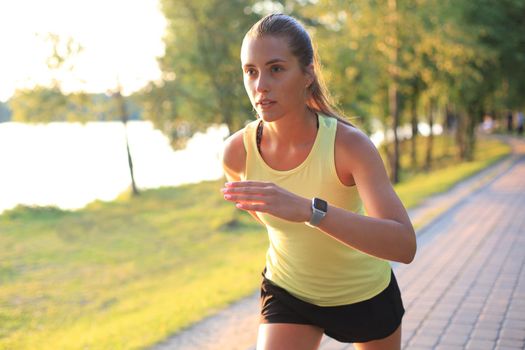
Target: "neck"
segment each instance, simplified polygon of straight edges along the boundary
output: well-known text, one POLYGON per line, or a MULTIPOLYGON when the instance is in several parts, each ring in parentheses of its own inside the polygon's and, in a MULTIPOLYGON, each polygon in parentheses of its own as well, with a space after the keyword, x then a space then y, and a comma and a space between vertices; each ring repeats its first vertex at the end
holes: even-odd
POLYGON ((317 132, 317 117, 315 113, 309 109, 305 109, 304 113, 300 113, 295 115, 289 115, 273 122, 263 122, 264 134, 265 142, 270 142, 275 145, 288 147, 311 142, 315 139, 317 132))

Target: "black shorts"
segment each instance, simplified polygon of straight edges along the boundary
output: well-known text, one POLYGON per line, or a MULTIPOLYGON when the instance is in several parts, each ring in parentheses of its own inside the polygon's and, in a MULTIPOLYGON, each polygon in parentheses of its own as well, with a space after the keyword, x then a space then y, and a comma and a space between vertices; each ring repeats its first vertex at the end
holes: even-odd
POLYGON ((370 299, 352 304, 337 306, 322 307, 301 300, 291 295, 287 291, 265 278, 263 273, 263 279, 261 289, 261 310, 260 323, 288 323, 313 325, 324 329, 324 333, 328 336, 344 343, 365 342, 384 338, 392 334, 400 325, 405 311, 403 305, 398 285, 392 270, 390 283, 385 290, 370 299))

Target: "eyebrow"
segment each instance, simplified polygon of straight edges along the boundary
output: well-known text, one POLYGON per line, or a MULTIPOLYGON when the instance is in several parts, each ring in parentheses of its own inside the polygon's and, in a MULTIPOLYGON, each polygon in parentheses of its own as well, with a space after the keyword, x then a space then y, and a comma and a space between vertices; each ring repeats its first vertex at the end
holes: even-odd
MULTIPOLYGON (((287 62, 286 60, 279 58, 274 58, 276 59, 272 59, 266 62, 265 65, 270 65, 276 63, 283 63, 287 62)), ((243 67, 254 67, 255 65, 250 63, 246 63, 248 64, 243 65, 243 67)))

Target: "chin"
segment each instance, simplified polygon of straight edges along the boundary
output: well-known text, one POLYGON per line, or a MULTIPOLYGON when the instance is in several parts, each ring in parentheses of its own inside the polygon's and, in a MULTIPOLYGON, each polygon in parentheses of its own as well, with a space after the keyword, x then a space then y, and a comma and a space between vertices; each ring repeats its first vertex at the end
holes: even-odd
POLYGON ((265 111, 259 111, 258 114, 259 118, 266 122, 273 122, 280 119, 282 117, 281 114, 274 113, 265 111))

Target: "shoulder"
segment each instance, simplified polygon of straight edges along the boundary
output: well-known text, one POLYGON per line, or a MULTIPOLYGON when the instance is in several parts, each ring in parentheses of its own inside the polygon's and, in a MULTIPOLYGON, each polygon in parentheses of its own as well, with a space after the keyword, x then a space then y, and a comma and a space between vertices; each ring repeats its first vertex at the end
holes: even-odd
POLYGON ((224 147, 222 157, 222 162, 223 168, 227 176, 232 178, 238 180, 243 173, 245 169, 246 155, 246 151, 243 140, 244 136, 245 128, 243 128, 227 138, 224 143, 224 147))
POLYGON ((335 145, 338 158, 349 167, 352 172, 364 166, 374 164, 378 165, 383 163, 377 149, 369 137, 362 131, 356 127, 343 123, 339 121, 337 127, 335 145))
POLYGON ((370 138, 362 131, 356 127, 351 125, 346 124, 338 120, 336 135, 336 146, 345 150, 352 153, 357 151, 364 152, 373 152, 377 151, 376 147, 372 142, 370 138))

